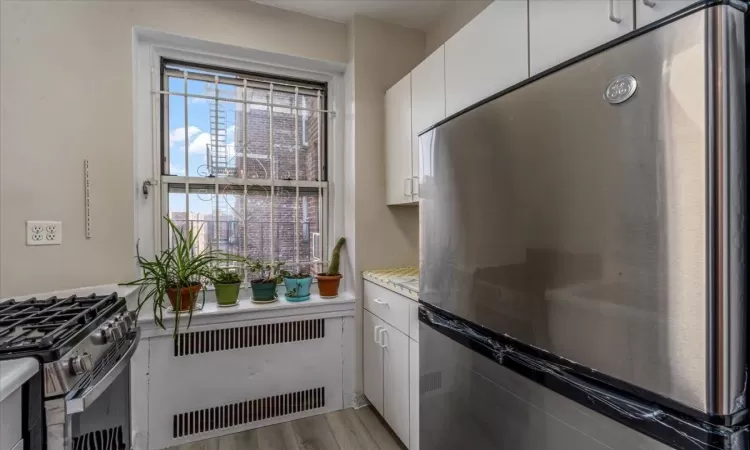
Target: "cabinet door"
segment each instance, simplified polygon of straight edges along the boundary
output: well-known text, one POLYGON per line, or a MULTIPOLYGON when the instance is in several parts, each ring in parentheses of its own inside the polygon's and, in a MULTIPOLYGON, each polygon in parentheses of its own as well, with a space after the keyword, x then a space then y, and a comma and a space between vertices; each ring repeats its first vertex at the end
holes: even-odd
POLYGON ((441 46, 421 63, 412 71, 412 165, 414 181, 414 200, 418 201, 419 142, 418 133, 440 121, 446 117, 445 98, 445 48, 441 46))
POLYGON ((445 47, 446 116, 449 116, 528 77, 528 53, 527 0, 496 0, 447 41, 445 47))
POLYGON ((410 417, 409 421, 410 425, 410 437, 409 450, 419 450, 419 379, 420 375, 419 370, 419 342, 409 339, 409 377, 410 381, 409 394, 410 402, 409 400, 410 417))
POLYGON ((574 57, 629 32, 634 29, 633 10, 633 0, 529 0, 529 31, 531 76, 574 57))
POLYGON ((386 168, 386 186, 387 204, 392 205, 411 203, 413 198, 412 161, 411 143, 412 139, 411 112, 411 74, 409 74, 388 90, 385 96, 385 124, 386 168))
POLYGON ((640 28, 646 25, 669 15, 686 7, 695 2, 695 0, 635 0, 636 4, 636 27, 640 28))
POLYGON ((380 414, 384 416, 384 399, 383 395, 384 381, 383 377, 384 371, 383 349, 378 341, 380 331, 383 327, 383 322, 365 309, 363 319, 363 363, 364 391, 365 395, 380 414))
POLYGON ((410 424, 409 404, 410 400, 409 391, 410 382, 409 377, 409 340, 406 334, 383 322, 384 329, 383 338, 384 350, 383 354, 384 380, 384 402, 385 412, 383 416, 395 433, 405 445, 408 445, 410 424))

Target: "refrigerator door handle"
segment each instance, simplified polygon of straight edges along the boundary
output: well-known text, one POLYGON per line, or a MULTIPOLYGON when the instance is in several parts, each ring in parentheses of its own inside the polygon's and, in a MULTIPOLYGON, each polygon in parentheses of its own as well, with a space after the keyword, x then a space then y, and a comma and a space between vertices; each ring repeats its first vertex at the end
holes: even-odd
POLYGON ((373 330, 373 338, 374 342, 382 346, 382 344, 379 340, 379 329, 383 327, 379 326, 375 326, 373 330))
POLYGON ((642 0, 644 5, 647 7, 652 8, 656 5, 656 2, 653 0, 642 0))
POLYGON ((616 16, 614 10, 614 4, 615 0, 609 0, 609 20, 615 23, 620 23, 622 20, 622 18, 616 16))

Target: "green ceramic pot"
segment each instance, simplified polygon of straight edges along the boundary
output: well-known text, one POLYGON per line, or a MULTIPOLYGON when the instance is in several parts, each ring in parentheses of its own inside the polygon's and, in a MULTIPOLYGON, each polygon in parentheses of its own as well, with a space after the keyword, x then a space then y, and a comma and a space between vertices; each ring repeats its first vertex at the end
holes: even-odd
POLYGON ((251 283, 251 287, 253 295, 253 299, 256 301, 270 301, 276 299, 276 291, 277 285, 274 281, 269 283, 251 283))
POLYGON ((227 306, 236 304, 239 296, 240 288, 240 283, 233 284, 214 284, 217 303, 221 306, 227 306))

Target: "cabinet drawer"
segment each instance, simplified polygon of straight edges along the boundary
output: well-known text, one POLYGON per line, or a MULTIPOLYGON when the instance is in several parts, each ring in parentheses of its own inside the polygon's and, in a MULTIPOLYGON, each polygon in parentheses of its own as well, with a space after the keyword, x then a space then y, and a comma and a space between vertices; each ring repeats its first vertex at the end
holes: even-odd
POLYGON ((405 334, 409 335, 410 307, 416 303, 407 298, 373 283, 366 281, 364 283, 364 307, 373 314, 386 322, 405 334))

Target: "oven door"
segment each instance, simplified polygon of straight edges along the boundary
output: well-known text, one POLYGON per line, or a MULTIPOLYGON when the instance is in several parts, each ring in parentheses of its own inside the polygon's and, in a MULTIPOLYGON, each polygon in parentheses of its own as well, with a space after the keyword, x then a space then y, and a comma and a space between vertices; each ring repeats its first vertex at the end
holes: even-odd
POLYGON ((70 392, 65 401, 67 435, 65 450, 125 450, 130 449, 130 360, 139 343, 141 330, 137 330, 107 350, 107 354, 93 370, 90 377, 85 378, 70 392))

